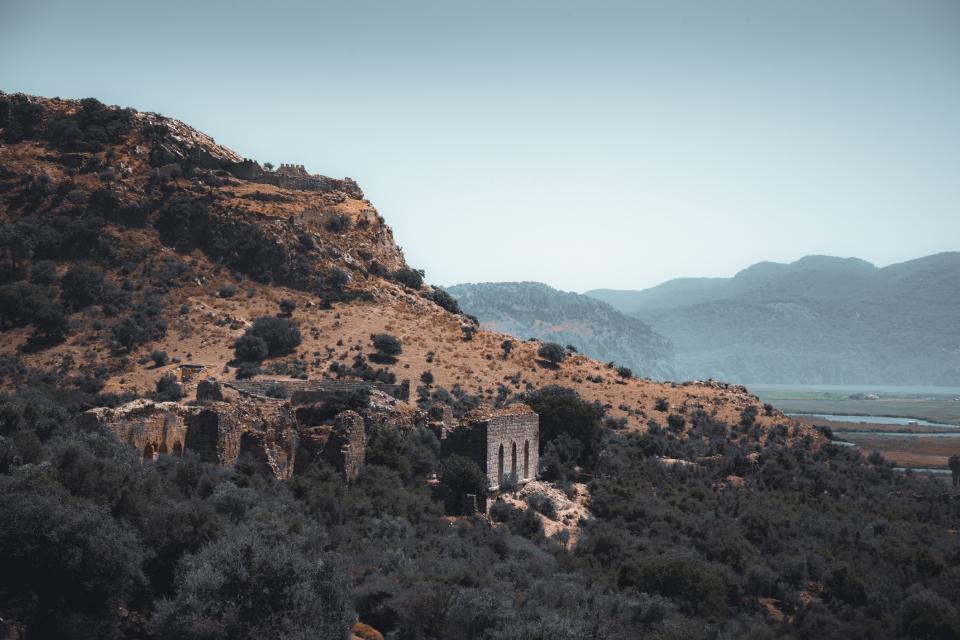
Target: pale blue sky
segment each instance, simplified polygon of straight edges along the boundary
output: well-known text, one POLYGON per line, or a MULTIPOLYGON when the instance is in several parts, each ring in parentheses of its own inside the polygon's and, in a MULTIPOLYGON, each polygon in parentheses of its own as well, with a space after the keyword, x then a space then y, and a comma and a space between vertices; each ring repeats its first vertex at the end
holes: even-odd
POLYGON ((858 257, 883 265, 960 246, 960 1, 801 0, 618 2, 410 2, 347 0, 340 2, 50 2, 42 0, 0 0, 0 89, 61 97, 88 97, 180 118, 242 154, 262 161, 304 163, 312 172, 355 178, 390 224, 412 265, 425 268, 431 283, 537 279, 564 289, 641 288, 677 276, 727 276, 759 260, 790 261, 810 252, 858 257))

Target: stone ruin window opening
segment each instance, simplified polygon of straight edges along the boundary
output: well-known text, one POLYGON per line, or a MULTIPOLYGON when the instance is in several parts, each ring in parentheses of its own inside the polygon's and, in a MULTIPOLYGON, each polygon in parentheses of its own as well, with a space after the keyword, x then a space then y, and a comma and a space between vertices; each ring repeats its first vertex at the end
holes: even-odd
POLYGON ((514 441, 511 445, 511 473, 516 479, 517 473, 517 446, 514 441))
POLYGON ((526 479, 530 477, 529 472, 529 441, 527 440, 524 444, 523 457, 524 455, 523 468, 523 478, 526 479))
POLYGON ((497 477, 498 481, 498 485, 502 484, 504 473, 504 448, 502 442, 499 446, 498 457, 498 472, 497 477))
POLYGON ((149 443, 144 447, 143 456, 143 461, 154 461, 158 458, 158 454, 157 449, 154 444, 149 443))

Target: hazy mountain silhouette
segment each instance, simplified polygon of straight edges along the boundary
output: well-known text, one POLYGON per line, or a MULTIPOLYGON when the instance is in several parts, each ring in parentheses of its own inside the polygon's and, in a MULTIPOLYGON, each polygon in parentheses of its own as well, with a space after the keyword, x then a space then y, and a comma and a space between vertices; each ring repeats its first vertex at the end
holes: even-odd
POLYGON ((628 366, 638 375, 660 379, 672 377, 675 373, 671 343, 638 319, 624 314, 607 304, 580 294, 560 291, 538 282, 507 282, 501 283, 460 284, 447 288, 466 312, 477 316, 485 326, 523 339, 532 337, 575 347, 582 353, 591 357, 628 366))
POLYGON ((585 293, 643 321, 673 342, 680 373, 691 377, 709 377, 742 382, 797 383, 960 384, 960 252, 938 254, 881 268, 856 258, 808 256, 790 264, 763 262, 748 267, 731 278, 687 278, 672 280, 642 291, 595 290, 585 293))

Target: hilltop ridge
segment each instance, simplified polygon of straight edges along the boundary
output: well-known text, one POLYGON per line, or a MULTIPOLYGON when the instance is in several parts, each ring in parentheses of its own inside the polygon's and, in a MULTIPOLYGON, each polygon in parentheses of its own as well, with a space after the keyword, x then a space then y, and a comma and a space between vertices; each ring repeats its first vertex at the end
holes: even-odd
MULTIPOLYGON (((736 421, 744 408, 760 402, 741 389, 711 383, 680 386, 621 378, 605 364, 576 354, 554 368, 541 366, 536 343, 519 342, 505 358, 500 345, 508 336, 477 328, 448 295, 423 283, 422 275, 408 265, 388 225, 352 180, 310 176, 303 168, 273 172, 180 122, 160 115, 110 107, 97 102, 37 98, 3 94, 4 145, 0 151, 0 173, 6 253, 4 282, 29 282, 32 267, 42 262, 49 273, 47 289, 57 303, 66 302, 56 286, 75 265, 92 269, 97 291, 62 306, 69 328, 56 344, 25 317, 8 315, 0 354, 6 363, 4 385, 13 385, 30 371, 58 371, 63 380, 78 380, 77 364, 109 393, 147 393, 176 363, 148 367, 151 352, 162 351, 182 362, 197 362, 229 380, 237 374, 233 343, 261 316, 274 315, 282 299, 293 303, 303 341, 293 354, 268 358, 260 367, 259 378, 353 376, 383 368, 383 374, 418 386, 427 372, 433 377, 430 389, 441 387, 487 401, 549 384, 564 384, 610 408, 611 415, 642 430, 658 398, 667 397, 676 405, 714 406, 719 417, 736 421), (391 364, 370 367, 371 334, 394 334, 404 346, 391 364)), ((759 424, 788 420, 781 415, 760 413, 759 424)))

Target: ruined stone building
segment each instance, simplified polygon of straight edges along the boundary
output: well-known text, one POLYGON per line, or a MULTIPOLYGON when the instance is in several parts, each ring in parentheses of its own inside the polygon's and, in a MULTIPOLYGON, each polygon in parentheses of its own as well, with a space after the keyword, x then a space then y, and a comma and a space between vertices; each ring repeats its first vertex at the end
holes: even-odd
POLYGON ((338 179, 308 173, 303 165, 283 164, 273 172, 265 169, 256 161, 249 159, 245 159, 232 165, 230 171, 235 177, 245 180, 273 185, 282 188, 324 192, 343 192, 362 200, 363 194, 358 184, 350 178, 338 179))
POLYGON ((444 405, 433 406, 429 415, 404 401, 409 397, 409 383, 401 385, 335 380, 248 380, 223 382, 209 379, 198 381, 196 402, 188 405, 139 399, 115 408, 95 408, 82 415, 87 428, 105 428, 141 452, 143 461, 155 460, 161 454, 183 455, 188 450, 206 462, 229 466, 245 455, 279 480, 322 460, 332 465, 348 483, 358 475, 365 461, 367 424, 387 424, 405 433, 426 425, 441 441, 441 457, 456 453, 473 459, 486 474, 490 491, 497 491, 509 473, 521 483, 536 478, 539 461, 539 417, 526 405, 518 404, 500 409, 481 409, 461 419, 455 419, 450 408, 444 405), (360 412, 344 410, 332 416, 324 410, 325 403, 361 390, 369 394, 369 405, 360 412), (281 384, 287 398, 268 397, 266 391, 281 384), (310 415, 320 415, 315 422, 310 415))
POLYGON ((452 413, 440 409, 432 415, 431 425, 441 442, 441 452, 443 456, 456 453, 473 459, 486 474, 490 490, 498 490, 505 476, 511 474, 522 483, 536 478, 539 462, 539 417, 529 406, 521 404, 515 404, 505 408, 493 410, 480 410, 469 415, 458 423, 453 423, 452 413))

